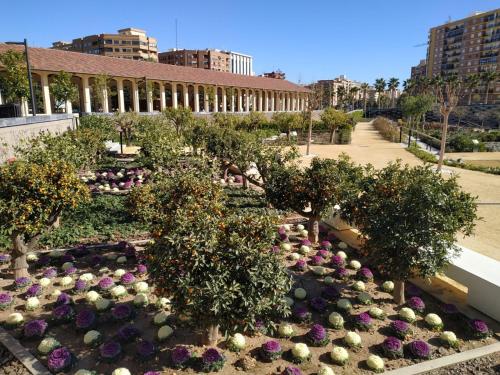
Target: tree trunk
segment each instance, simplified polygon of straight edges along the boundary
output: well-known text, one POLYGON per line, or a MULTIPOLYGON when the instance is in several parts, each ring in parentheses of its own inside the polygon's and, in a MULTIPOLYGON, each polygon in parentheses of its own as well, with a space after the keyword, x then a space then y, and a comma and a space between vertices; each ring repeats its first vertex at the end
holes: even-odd
POLYGON ((444 157, 445 151, 447 132, 448 126, 448 121, 450 112, 448 110, 443 116, 443 128, 441 137, 441 141, 439 154, 439 158, 438 162, 437 171, 441 171, 442 166, 444 161, 444 157))
POLYGON ((55 229, 59 228, 61 224, 60 221, 60 216, 58 216, 52 227, 55 229))
POLYGON ((312 111, 311 111, 309 116, 309 120, 308 135, 307 144, 306 155, 309 155, 310 153, 310 149, 312 134, 312 126, 313 122, 312 117, 312 111))
POLYGON ((330 133, 330 144, 333 144, 335 135, 335 128, 333 128, 330 133))
POLYGON ((211 324, 207 329, 206 334, 204 340, 204 344, 210 346, 216 346, 218 341, 219 335, 219 325, 215 325, 211 324))
POLYGON ((246 175, 242 175, 242 185, 244 189, 248 189, 248 179, 244 176, 246 175))
POLYGON ((28 246, 25 242, 22 235, 18 234, 14 234, 12 237, 13 250, 12 253, 13 257, 12 262, 12 266, 14 273, 14 278, 25 277, 29 277, 27 258, 28 246))
POLYGON ((468 99, 468 103, 469 107, 471 105, 472 97, 472 90, 471 88, 468 99))
POLYGON ((318 243, 319 241, 319 222, 320 218, 318 217, 310 217, 308 223, 308 239, 313 243, 318 243))
POLYGON ((396 280, 394 283, 394 287, 393 296, 394 300, 397 305, 401 305, 405 303, 405 293, 404 295, 405 287, 405 282, 401 280, 396 280))
POLYGON ((485 102, 486 106, 488 104, 489 96, 489 90, 490 86, 489 81, 486 86, 486 93, 485 102))

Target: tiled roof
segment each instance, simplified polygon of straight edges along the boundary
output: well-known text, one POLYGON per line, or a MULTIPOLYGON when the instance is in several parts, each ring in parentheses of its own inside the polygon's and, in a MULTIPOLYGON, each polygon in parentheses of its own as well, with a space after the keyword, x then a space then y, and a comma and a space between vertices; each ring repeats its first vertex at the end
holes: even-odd
MULTIPOLYGON (((297 92, 309 92, 306 88, 285 80, 262 77, 241 75, 204 69, 125 59, 43 48, 29 48, 30 64, 34 70, 57 72, 62 70, 76 74, 106 74, 112 77, 137 78, 146 78, 154 80, 203 84, 245 88, 297 92)), ((24 46, 0 44, 0 54, 10 49, 23 50, 24 46)))

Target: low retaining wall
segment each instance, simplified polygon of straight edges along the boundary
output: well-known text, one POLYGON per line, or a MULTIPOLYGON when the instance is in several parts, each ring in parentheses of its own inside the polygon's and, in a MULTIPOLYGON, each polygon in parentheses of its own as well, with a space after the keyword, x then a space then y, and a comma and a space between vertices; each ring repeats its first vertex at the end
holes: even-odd
POLYGON ((68 114, 56 114, 52 115, 48 115, 32 116, 13 118, 0 119, 0 164, 14 155, 14 147, 18 145, 21 140, 38 135, 42 131, 47 131, 53 133, 60 133, 70 129, 74 129, 78 115, 68 114))

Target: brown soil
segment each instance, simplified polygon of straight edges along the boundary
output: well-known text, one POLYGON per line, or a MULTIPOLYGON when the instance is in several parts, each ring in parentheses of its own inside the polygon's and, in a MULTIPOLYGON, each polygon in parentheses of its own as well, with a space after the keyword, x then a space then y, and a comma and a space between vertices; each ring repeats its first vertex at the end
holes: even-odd
MULTIPOLYGON (((116 367, 127 367, 134 375, 153 370, 160 371, 164 374, 195 374, 195 370, 191 369, 180 371, 169 368, 169 349, 178 344, 195 345, 199 336, 190 328, 181 325, 174 320, 170 323, 175 329, 174 335, 164 342, 159 344, 160 351, 156 359, 141 364, 135 357, 135 343, 123 344, 124 356, 115 364, 100 363, 98 359, 98 348, 90 349, 83 345, 83 333, 75 330, 74 323, 49 327, 49 334, 66 346, 79 358, 74 370, 82 368, 97 371, 98 374, 110 374, 116 367)), ((374 303, 385 311, 388 316, 384 321, 375 321, 374 328, 369 332, 359 332, 364 346, 356 351, 348 349, 351 357, 349 364, 344 368, 331 364, 329 353, 335 345, 344 345, 342 340, 347 330, 354 330, 348 319, 344 330, 336 331, 329 328, 330 341, 327 346, 318 348, 310 346, 312 357, 310 362, 299 366, 305 374, 315 374, 322 362, 332 367, 336 374, 367 374, 372 373, 366 368, 365 359, 372 353, 380 354, 378 346, 388 334, 385 327, 396 317, 397 309, 390 295, 380 291, 379 286, 383 280, 367 283, 367 289, 374 299, 374 303)), ((305 342, 304 335, 314 323, 298 324, 290 320, 296 329, 298 335, 290 340, 279 339, 285 352, 282 359, 267 364, 258 359, 258 348, 271 337, 261 336, 247 337, 247 349, 238 354, 227 351, 222 339, 219 347, 227 357, 227 362, 220 374, 225 375, 234 374, 238 371, 233 364, 246 355, 256 358, 256 366, 246 372, 250 374, 276 374, 283 370, 285 366, 291 365, 289 351, 295 343, 305 342)), ((50 319, 53 301, 45 297, 60 285, 50 286, 40 299, 43 307, 39 311, 31 312, 24 312, 24 301, 22 293, 11 292, 12 276, 3 266, 1 273, 0 287, 16 295, 15 305, 6 311, 0 312, 0 322, 11 312, 18 311, 24 314, 26 321, 36 318, 50 319)), ((459 351, 471 349, 495 342, 494 338, 483 340, 469 340, 463 321, 452 321, 444 318, 445 329, 454 331, 461 341, 459 351)), ((423 339, 433 346, 433 358, 455 353, 456 350, 439 347, 437 338, 438 334, 426 328, 422 317, 413 325, 415 338, 423 339)), ((137 315, 133 322, 140 329, 143 339, 154 340, 158 328, 151 324, 152 318, 157 311, 153 304, 145 309, 137 309, 137 315)), ((295 287, 302 286, 308 291, 308 297, 320 296, 324 281, 310 272, 300 273, 291 270, 295 281, 295 287)), ((104 315, 97 328, 107 339, 111 338, 122 324, 107 320, 104 315)), ((35 352, 40 340, 27 340, 22 338, 20 328, 10 332, 45 364, 45 360, 35 352)), ((440 311, 438 301, 426 294, 421 294, 427 306, 426 312, 435 312, 443 316, 440 311)), ((415 363, 413 360, 407 358, 396 360, 386 360, 386 370, 393 369, 415 363)), ((322 324, 327 328, 327 317, 335 308, 330 302, 325 314, 313 313, 313 322, 322 324)), ((338 284, 346 287, 343 292, 343 297, 348 297, 354 302, 355 292, 349 288, 355 278, 351 277, 348 282, 338 284)), ((89 269, 84 257, 76 262, 80 274, 86 272, 97 273, 97 269, 89 269)), ((117 267, 133 271, 135 266, 131 264, 117 266, 114 261, 106 261, 105 265, 111 269, 110 276, 117 267)), ((79 311, 87 306, 82 297, 75 297, 76 302, 75 309, 79 311)), ((369 310, 366 306, 355 305, 351 315, 369 310)), ((295 251, 298 245, 298 238, 292 235, 291 238, 295 251)), ((200 346, 192 346, 200 355, 204 348, 200 346)), ((41 272, 31 271, 37 278, 41 277, 41 272)), ((348 256, 355 258, 353 250, 348 250, 348 256)), ((284 260, 289 267, 295 262, 284 260)), ((130 295, 125 301, 130 301, 134 295, 130 295)), ((60 281, 59 277, 54 279, 54 283, 60 281)), ((295 222, 301 218, 295 217, 295 222)), ((152 297, 150 303, 156 300, 152 297)))

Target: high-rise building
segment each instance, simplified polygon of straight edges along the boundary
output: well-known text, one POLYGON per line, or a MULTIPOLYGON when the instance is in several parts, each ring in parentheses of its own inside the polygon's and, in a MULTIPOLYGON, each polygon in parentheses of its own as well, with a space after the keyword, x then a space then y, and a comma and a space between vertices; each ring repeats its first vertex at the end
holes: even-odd
POLYGON ((249 55, 244 54, 230 51, 231 67, 231 72, 236 74, 249 75, 251 76, 254 75, 253 70, 253 57, 249 55))
POLYGON ((80 38, 74 39, 70 42, 58 41, 53 43, 52 49, 59 49, 69 51, 123 58, 137 60, 145 60, 158 61, 157 39, 147 36, 145 31, 137 28, 126 28, 118 30, 118 34, 101 34, 91 35, 80 38))
MULTIPOLYGON (((443 75, 455 74, 463 78, 471 74, 492 71, 500 72, 500 63, 499 59, 500 43, 500 8, 486 12, 477 12, 468 17, 431 28, 429 34, 429 43, 427 52, 426 73, 428 77, 443 75)), ((497 78, 496 82, 490 84, 489 103, 500 103, 500 82, 497 78)), ((486 91, 480 89, 477 94, 484 95, 486 91)))
POLYGON ((416 79, 427 76, 426 75, 426 60, 425 59, 421 60, 420 60, 419 64, 415 66, 411 67, 411 79, 416 79))
POLYGON ((172 49, 168 51, 159 53, 158 58, 159 62, 172 65, 185 66, 196 68, 200 68, 226 72, 231 72, 231 58, 229 53, 227 52, 215 49, 197 50, 176 49, 172 49))

